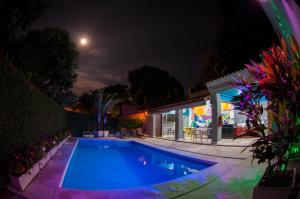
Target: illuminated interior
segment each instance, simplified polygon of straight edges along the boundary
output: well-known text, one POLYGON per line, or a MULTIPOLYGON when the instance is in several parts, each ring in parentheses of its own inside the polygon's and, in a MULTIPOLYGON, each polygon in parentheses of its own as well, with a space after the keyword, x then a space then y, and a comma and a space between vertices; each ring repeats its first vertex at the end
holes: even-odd
POLYGON ((170 139, 175 139, 175 110, 170 111, 165 113, 162 113, 162 137, 170 139))
MULTIPOLYGON (((206 131, 205 137, 207 141, 211 136, 212 124, 212 111, 211 107, 210 100, 206 100, 204 105, 199 106, 189 107, 182 109, 182 120, 177 120, 182 122, 183 130, 183 139, 190 139, 194 140, 193 135, 194 134, 200 131, 206 131)), ((237 134, 237 127, 241 131, 245 131, 246 125, 246 118, 244 115, 240 114, 238 110, 234 110, 234 106, 231 101, 234 98, 232 97, 240 94, 240 90, 236 88, 231 88, 220 92, 221 102, 221 110, 220 125, 222 125, 222 138, 230 139, 234 138, 237 134)), ((176 120, 175 109, 161 114, 161 133, 162 131, 161 137, 169 139, 175 139, 175 130, 176 120)), ((267 123, 267 112, 264 112, 262 120, 267 123)), ((262 104, 267 105, 267 102, 264 98, 261 102, 262 104)))

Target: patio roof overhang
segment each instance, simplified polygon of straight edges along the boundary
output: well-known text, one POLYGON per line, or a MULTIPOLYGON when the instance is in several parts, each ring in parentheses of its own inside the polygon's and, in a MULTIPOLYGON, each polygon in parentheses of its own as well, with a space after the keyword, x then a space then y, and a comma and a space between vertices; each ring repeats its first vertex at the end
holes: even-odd
POLYGON ((211 81, 206 83, 208 90, 204 95, 192 98, 182 101, 162 106, 153 108, 147 111, 150 113, 159 113, 168 112, 173 110, 177 110, 197 106, 206 105, 206 100, 210 100, 210 94, 208 93, 219 93, 223 96, 222 99, 224 101, 231 101, 225 99, 229 99, 233 96, 237 94, 238 90, 238 89, 233 87, 230 83, 234 81, 236 79, 238 79, 242 77, 249 77, 250 75, 246 69, 243 69, 227 75, 211 81))
POLYGON ((206 100, 210 99, 208 93, 207 96, 202 96, 191 98, 187 100, 182 101, 170 104, 158 107, 148 110, 149 113, 154 113, 152 114, 159 113, 168 112, 173 110, 177 110, 187 108, 204 105, 206 105, 206 100))
POLYGON ((234 88, 235 87, 230 84, 236 79, 238 79, 244 77, 250 77, 250 76, 249 72, 245 69, 244 69, 231 73, 227 75, 211 81, 207 82, 206 85, 210 93, 215 93, 230 89, 234 88))

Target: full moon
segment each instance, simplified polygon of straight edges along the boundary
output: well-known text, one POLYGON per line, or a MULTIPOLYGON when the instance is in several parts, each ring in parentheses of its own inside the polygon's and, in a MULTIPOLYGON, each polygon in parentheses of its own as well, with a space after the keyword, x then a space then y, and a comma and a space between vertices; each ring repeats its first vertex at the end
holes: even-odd
POLYGON ((83 46, 87 45, 88 41, 87 38, 83 37, 84 38, 80 38, 80 44, 83 46))

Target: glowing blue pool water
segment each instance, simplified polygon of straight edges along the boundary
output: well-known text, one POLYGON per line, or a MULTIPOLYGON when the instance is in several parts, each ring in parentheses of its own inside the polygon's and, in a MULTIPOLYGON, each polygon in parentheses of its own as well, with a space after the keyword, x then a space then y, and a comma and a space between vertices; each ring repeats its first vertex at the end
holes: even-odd
POLYGON ((66 188, 92 190, 105 190, 130 188, 149 185, 163 182, 194 173, 195 173, 212 165, 213 163, 203 161, 182 156, 151 147, 132 141, 91 140, 85 139, 80 139, 73 154, 63 181, 62 187, 66 188))

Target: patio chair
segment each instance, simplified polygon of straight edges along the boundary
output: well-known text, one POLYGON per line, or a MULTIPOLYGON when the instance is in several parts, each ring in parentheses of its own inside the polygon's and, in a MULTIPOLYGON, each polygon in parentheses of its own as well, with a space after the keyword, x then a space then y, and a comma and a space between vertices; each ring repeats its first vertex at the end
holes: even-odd
POLYGON ((173 129, 169 128, 167 130, 167 138, 170 138, 172 135, 172 130, 173 129))
POLYGON ((133 137, 136 137, 137 131, 136 129, 130 129, 128 132, 129 135, 133 137))
POLYGON ((196 129, 195 128, 191 128, 190 133, 191 131, 191 140, 194 141, 195 141, 195 138, 197 141, 196 129))
POLYGON ((121 128, 121 137, 126 136, 128 133, 128 129, 126 128, 121 128))
POLYGON ((212 132, 212 127, 208 127, 207 130, 207 137, 208 139, 211 138, 212 132))
POLYGON ((137 128, 136 136, 140 137, 144 137, 145 136, 143 132, 143 129, 141 128, 137 128))
POLYGON ((197 131, 199 131, 199 136, 202 143, 203 139, 206 141, 208 140, 208 129, 206 128, 201 128, 197 131))
POLYGON ((234 130, 234 137, 238 137, 246 133, 246 127, 241 126, 237 126, 234 130))

